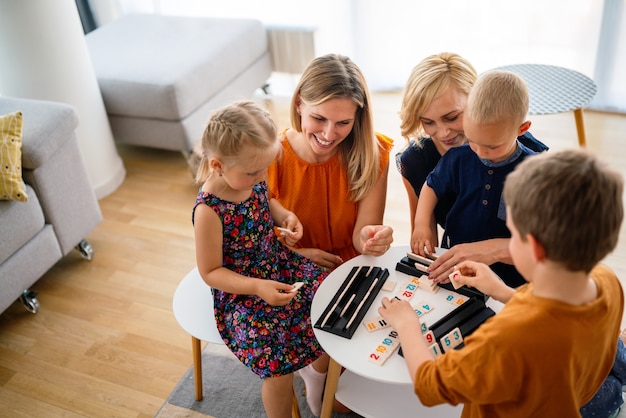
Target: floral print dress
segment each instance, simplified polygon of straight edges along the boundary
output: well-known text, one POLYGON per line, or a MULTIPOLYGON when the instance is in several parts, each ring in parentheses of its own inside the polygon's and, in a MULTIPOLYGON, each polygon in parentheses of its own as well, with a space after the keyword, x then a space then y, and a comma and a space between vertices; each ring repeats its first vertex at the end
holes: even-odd
POLYGON ((214 195, 199 191, 193 210, 200 204, 207 204, 219 215, 223 226, 223 266, 242 275, 287 283, 305 282, 291 302, 284 306, 272 306, 256 295, 237 295, 212 288, 214 300, 214 312, 219 332, 226 344, 241 362, 262 378, 288 374, 306 366, 323 354, 322 350, 314 335, 310 315, 311 304, 315 292, 327 274, 322 269, 311 261, 291 250, 277 239, 269 209, 267 184, 263 182, 255 185, 249 198, 241 202, 224 201, 214 195))

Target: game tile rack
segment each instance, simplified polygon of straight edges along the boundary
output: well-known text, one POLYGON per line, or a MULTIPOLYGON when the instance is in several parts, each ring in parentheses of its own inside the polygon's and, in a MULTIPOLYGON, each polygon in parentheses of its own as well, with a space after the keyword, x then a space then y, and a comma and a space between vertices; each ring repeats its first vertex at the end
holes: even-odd
MULTIPOLYGON (((457 349, 463 347, 463 340, 470 335, 483 323, 496 314, 493 310, 487 306, 483 300, 475 297, 470 297, 467 301, 428 327, 429 332, 432 331, 437 347, 436 353, 446 352, 448 348, 457 349), (445 341, 445 337, 449 336, 453 331, 458 331, 462 340, 453 346, 449 347, 450 341, 445 341)), ((398 354, 403 356, 401 347, 398 354)))
MULTIPOLYGON (((396 270, 418 278, 423 275, 427 275, 427 269, 434 259, 426 257, 422 257, 413 253, 407 253, 407 256, 403 257, 396 265, 396 270)), ((438 283, 438 286, 451 291, 470 297, 478 298, 485 302, 489 297, 476 289, 467 287, 466 286, 455 289, 451 283, 438 283)))
POLYGON ((390 274, 388 269, 374 266, 355 266, 351 270, 337 292, 313 327, 338 335, 345 338, 351 339, 356 330, 360 325, 363 318, 390 274))

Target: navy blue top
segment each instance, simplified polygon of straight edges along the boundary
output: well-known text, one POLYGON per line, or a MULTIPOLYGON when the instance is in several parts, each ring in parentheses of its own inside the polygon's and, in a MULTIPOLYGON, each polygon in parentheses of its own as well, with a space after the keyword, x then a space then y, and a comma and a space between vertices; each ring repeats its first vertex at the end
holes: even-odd
MULTIPOLYGON (((429 137, 419 139, 419 143, 412 139, 409 145, 403 152, 396 154, 396 166, 401 175, 411 184, 418 198, 422 187, 428 175, 435 167, 441 158, 441 156, 437 150, 431 137, 429 137)), ((453 204, 455 199, 454 195, 440 196, 435 211, 435 218, 437 223, 443 228, 445 224, 445 219, 453 204)), ((530 149, 541 153, 549 148, 533 136, 530 132, 527 132, 517 138, 521 143, 530 149)))
MULTIPOLYGON (((510 238, 511 235, 506 225, 506 211, 502 193, 506 176, 526 157, 538 153, 521 144, 518 140, 516 150, 510 159, 497 163, 481 159, 471 149, 468 144, 450 149, 443 156, 435 168, 428 176, 426 181, 438 197, 453 194, 456 198, 445 219, 445 233, 440 247, 449 248, 457 244, 469 243, 496 238, 510 238)), ((516 287, 526 282, 513 266, 502 263, 497 263, 491 266, 508 286, 516 287)))

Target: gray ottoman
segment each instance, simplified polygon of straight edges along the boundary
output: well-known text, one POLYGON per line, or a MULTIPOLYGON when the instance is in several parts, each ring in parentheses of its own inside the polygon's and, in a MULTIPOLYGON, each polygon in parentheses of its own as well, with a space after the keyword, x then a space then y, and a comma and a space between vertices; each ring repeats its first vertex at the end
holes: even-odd
POLYGON ((271 65, 266 30, 260 21, 248 19, 204 18, 168 16, 152 14, 128 14, 86 35, 87 43, 115 140, 119 142, 162 149, 182 151, 187 157, 195 144, 200 138, 210 113, 214 110, 234 100, 251 98, 256 89, 263 86, 271 74, 271 65))

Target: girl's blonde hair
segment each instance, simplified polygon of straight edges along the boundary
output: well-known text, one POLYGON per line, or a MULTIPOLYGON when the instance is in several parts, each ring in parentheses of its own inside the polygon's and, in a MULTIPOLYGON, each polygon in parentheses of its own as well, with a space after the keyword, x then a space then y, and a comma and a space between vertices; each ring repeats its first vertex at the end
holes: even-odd
POLYGON ((298 132, 302 132, 301 117, 298 111, 298 105, 300 101, 312 106, 316 106, 330 99, 345 98, 352 100, 357 106, 354 125, 352 131, 339 146, 339 153, 346 165, 350 192, 353 201, 358 201, 365 197, 373 187, 378 179, 381 172, 379 157, 379 144, 374 131, 369 92, 364 76, 358 66, 348 57, 335 54, 329 54, 313 59, 304 71, 294 93, 291 104, 291 122, 294 129, 298 132))
POLYGON ((444 52, 428 56, 414 67, 404 88, 400 113, 401 123, 401 135, 409 141, 413 138, 418 139, 425 136, 422 123, 420 117, 435 98, 441 96, 452 83, 459 91, 468 95, 478 76, 476 70, 466 59, 455 53, 444 52))
POLYGON ((197 183, 202 183, 210 176, 212 171, 208 161, 213 157, 217 157, 226 165, 230 165, 236 162, 241 156, 241 150, 245 147, 255 147, 260 153, 267 152, 277 152, 279 144, 276 126, 267 111, 252 101, 245 100, 232 103, 212 113, 202 136, 202 155, 195 179, 197 183))

